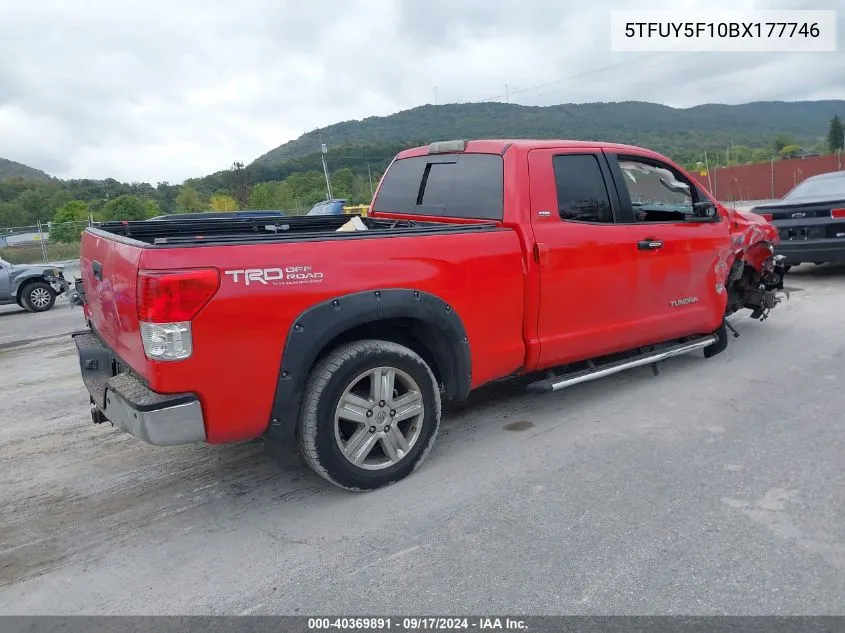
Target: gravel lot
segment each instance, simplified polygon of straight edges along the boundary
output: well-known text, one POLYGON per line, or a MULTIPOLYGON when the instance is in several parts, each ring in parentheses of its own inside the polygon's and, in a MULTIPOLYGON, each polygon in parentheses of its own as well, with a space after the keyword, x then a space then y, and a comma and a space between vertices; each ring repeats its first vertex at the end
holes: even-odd
POLYGON ((448 414, 433 452, 421 470, 393 487, 361 496, 337 490, 311 473, 293 451, 282 463, 271 463, 260 441, 226 446, 150 447, 107 426, 91 424, 73 345, 67 336, 15 344, 15 340, 68 333, 81 325, 81 312, 64 306, 39 316, 4 308, 0 315, 0 614, 448 614, 453 613, 570 614, 845 614, 845 335, 845 269, 808 267, 791 273, 792 299, 764 323, 734 318, 741 335, 722 356, 707 361, 699 354, 667 361, 656 378, 647 367, 543 397, 528 394, 516 383, 476 393, 469 407, 448 414))

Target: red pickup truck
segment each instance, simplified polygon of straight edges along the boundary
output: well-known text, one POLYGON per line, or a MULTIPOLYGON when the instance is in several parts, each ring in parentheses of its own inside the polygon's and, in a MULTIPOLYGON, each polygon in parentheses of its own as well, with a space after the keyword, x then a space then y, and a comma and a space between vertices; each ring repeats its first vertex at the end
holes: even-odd
POLYGON ((763 217, 722 207, 680 167, 653 151, 622 145, 567 141, 446 141, 401 152, 378 185, 369 216, 356 221, 358 230, 340 230, 350 216, 208 219, 167 222, 108 222, 86 229, 82 242, 80 295, 89 329, 74 334, 95 423, 107 421, 152 444, 221 443, 266 436, 296 439, 309 466, 331 483, 353 490, 373 489, 401 479, 418 467, 432 446, 441 418, 441 399, 462 401, 476 387, 507 377, 538 375, 528 388, 545 392, 642 365, 699 349, 708 358, 728 346, 728 315, 746 308, 762 320, 779 301, 785 267, 773 253, 779 235, 763 217))

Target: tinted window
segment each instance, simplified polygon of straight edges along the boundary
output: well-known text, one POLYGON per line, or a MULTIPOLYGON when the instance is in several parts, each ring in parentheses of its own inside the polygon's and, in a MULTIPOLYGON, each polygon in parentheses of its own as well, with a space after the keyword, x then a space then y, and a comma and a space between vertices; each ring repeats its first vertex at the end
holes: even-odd
POLYGON ((503 164, 501 156, 486 154, 456 154, 414 157, 395 161, 385 175, 381 188, 373 206, 373 211, 454 217, 501 220, 503 216, 503 164))
POLYGON ((593 155, 573 155, 555 155, 553 162, 558 202, 558 208, 561 219, 590 222, 612 223, 614 220, 608 190, 597 157, 593 155))

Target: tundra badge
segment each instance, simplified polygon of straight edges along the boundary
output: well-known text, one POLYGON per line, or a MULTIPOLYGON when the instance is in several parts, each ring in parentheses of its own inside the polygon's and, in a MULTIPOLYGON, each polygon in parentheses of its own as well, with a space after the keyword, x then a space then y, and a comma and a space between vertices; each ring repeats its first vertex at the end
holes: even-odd
POLYGON ((694 296, 695 297, 689 297, 670 301, 670 305, 673 307, 678 307, 695 303, 698 301, 698 298, 694 296))

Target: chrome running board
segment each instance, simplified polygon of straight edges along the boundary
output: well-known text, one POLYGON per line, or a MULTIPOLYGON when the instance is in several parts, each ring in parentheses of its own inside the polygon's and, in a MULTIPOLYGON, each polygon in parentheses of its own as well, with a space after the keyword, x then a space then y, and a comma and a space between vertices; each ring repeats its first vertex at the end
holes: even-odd
POLYGON ((719 338, 715 335, 709 335, 690 341, 670 346, 662 350, 644 353, 631 358, 571 373, 553 377, 530 383, 526 388, 531 391, 542 392, 557 391, 578 384, 598 379, 633 368, 649 365, 653 365, 669 358, 685 354, 705 348, 716 343, 719 338))

